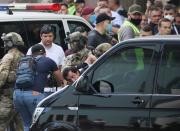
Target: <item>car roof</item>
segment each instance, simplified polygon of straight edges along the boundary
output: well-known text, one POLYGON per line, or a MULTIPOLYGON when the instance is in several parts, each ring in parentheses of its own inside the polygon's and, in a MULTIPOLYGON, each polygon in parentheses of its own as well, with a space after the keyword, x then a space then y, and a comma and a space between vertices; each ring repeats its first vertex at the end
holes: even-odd
POLYGON ((142 42, 147 42, 151 43, 150 42, 154 43, 157 42, 157 44, 166 44, 166 41, 175 41, 179 43, 180 45, 180 35, 154 35, 152 36, 142 37, 134 38, 126 40, 123 41, 119 43, 114 46, 109 50, 113 50, 122 45, 132 44, 133 43, 137 45, 144 43, 142 42))
POLYGON ((141 42, 146 41, 180 41, 180 35, 152 35, 154 36, 141 37, 130 39, 126 41, 141 41, 139 42, 143 41, 141 42))
MULTIPOLYGON (((166 40, 168 43, 168 41, 172 41, 172 42, 174 41, 179 43, 180 45, 180 35, 153 35, 155 36, 140 37, 131 39, 125 40, 117 44, 111 48, 100 57, 107 55, 107 54, 111 54, 114 50, 118 50, 121 45, 126 45, 134 43, 134 44, 138 45, 142 45, 143 42, 148 42, 148 43, 152 42, 156 44, 166 44, 166 40)), ((144 44, 145 46, 145 43, 144 44)))
POLYGON ((136 38, 133 40, 144 41, 148 40, 153 41, 158 41, 171 40, 180 40, 180 35, 154 35, 152 36, 142 37, 136 38))
POLYGON ((171 40, 175 40, 173 39, 178 40, 180 40, 180 35, 155 35, 151 36, 143 37, 136 38, 140 40, 141 39, 149 39, 153 40, 151 39, 155 40, 159 40, 163 39, 164 40, 169 40, 167 39, 171 40))
POLYGON ((7 13, 6 11, 0 11, 0 16, 1 14, 0 20, 2 20, 6 19, 8 21, 12 21, 16 19, 52 19, 50 20, 55 19, 77 19, 81 20, 80 19, 84 21, 83 18, 79 17, 80 16, 68 15, 64 15, 52 13, 42 12, 34 12, 26 11, 28 12, 24 11, 12 11, 13 13, 12 15, 7 13))

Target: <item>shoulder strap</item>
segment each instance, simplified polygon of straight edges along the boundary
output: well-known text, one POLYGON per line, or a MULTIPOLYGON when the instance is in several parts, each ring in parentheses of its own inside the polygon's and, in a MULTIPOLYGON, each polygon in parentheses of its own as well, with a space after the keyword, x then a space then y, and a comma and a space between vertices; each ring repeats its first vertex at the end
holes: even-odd
POLYGON ((43 55, 39 55, 35 57, 34 57, 36 61, 38 61, 43 57, 45 57, 43 55))

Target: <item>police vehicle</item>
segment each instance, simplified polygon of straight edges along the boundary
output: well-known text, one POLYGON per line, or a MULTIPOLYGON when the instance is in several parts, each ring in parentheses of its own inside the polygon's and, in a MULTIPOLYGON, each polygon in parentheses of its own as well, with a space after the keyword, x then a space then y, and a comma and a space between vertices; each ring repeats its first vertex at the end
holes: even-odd
MULTIPOLYGON (((67 34, 70 33, 74 32, 75 28, 79 26, 83 26, 88 32, 94 28, 87 22, 87 21, 82 18, 77 16, 67 15, 63 15, 52 13, 60 9, 60 5, 52 3, 46 4, 41 3, 41 4, 35 3, 37 4, 16 4, 4 5, 0 5, 0 36, 4 33, 15 32, 21 35, 24 41, 25 45, 24 53, 26 53, 29 47, 40 42, 41 41, 40 36, 40 31, 41 27, 45 24, 50 24, 54 28, 55 34, 55 38, 54 42, 59 45, 65 50, 69 48, 68 47, 65 43, 64 39, 65 39, 67 34)), ((0 38, 0 59, 3 57, 5 52, 3 46, 4 45, 2 40, 0 38)), ((14 130, 14 124, 12 120, 7 128, 7 130, 14 130)))
MULTIPOLYGON (((24 53, 26 53, 27 49, 31 46, 40 42, 40 31, 41 27, 45 24, 49 24, 53 26, 55 33, 55 38, 54 42, 59 45, 61 45, 64 50, 65 50, 69 47, 66 45, 64 40, 67 34, 67 33, 71 33, 74 32, 75 28, 79 26, 83 26, 88 32, 94 28, 84 19, 82 17, 70 15, 62 15, 54 13, 53 14, 52 11, 54 12, 60 9, 60 5, 58 4, 53 3, 45 4, 41 3, 37 3, 35 4, 16 4, 4 5, 0 5, 0 30, 0 35, 3 33, 15 32, 20 34, 22 37, 25 43, 25 48, 24 53), (45 12, 41 12, 45 10, 47 11, 45 12), (46 12, 48 11, 46 10, 51 11, 51 12, 46 12)), ((0 47, 1 45, 0 52, 0 59, 4 55, 3 44, 2 40, 0 40, 0 47)))

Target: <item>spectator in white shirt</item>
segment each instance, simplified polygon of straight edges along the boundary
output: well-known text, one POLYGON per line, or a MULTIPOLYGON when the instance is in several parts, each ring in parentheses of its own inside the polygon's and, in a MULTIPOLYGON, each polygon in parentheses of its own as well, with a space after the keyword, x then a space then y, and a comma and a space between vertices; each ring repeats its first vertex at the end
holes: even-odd
MULTIPOLYGON (((39 44, 43 45, 46 51, 46 57, 48 57, 55 61, 55 62, 60 70, 61 72, 61 67, 64 61, 65 57, 64 51, 63 51, 62 47, 57 45, 54 42, 53 44, 54 36, 54 31, 52 27, 50 26, 52 25, 44 25, 41 29, 40 33, 41 41, 39 44)), ((30 48, 27 53, 27 55, 32 55, 31 48, 30 48)), ((62 80, 64 79, 62 78, 61 78, 62 80)))

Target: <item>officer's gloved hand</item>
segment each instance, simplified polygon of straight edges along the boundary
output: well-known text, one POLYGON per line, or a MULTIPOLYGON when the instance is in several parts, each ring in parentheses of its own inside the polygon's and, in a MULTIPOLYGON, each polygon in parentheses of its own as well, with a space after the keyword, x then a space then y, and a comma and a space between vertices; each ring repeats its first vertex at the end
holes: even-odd
POLYGON ((88 55, 87 60, 86 58, 85 63, 87 63, 89 65, 93 64, 97 59, 96 56, 95 56, 91 54, 92 55, 88 55))
POLYGON ((95 55, 94 50, 96 49, 92 46, 87 46, 87 50, 88 48, 94 56, 95 55))

